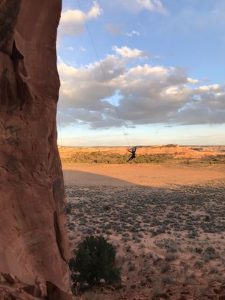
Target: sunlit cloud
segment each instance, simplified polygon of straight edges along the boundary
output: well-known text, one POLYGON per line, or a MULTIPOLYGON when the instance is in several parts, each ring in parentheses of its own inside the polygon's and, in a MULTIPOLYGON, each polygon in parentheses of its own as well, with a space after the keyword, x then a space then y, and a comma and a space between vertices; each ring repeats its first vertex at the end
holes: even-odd
POLYGON ((99 17, 102 13, 102 10, 97 2, 94 1, 92 7, 86 12, 84 12, 78 9, 74 9, 74 10, 70 9, 63 12, 61 18, 60 25, 59 29, 61 34, 65 34, 68 35, 73 36, 81 34, 84 30, 85 26, 85 23, 95 19, 99 17))
MULTIPOLYGON (((114 47, 115 53, 107 56, 103 59, 88 65, 77 68, 66 64, 61 61, 58 66, 61 79, 60 106, 60 111, 71 114, 72 118, 81 124, 85 124, 90 126, 90 128, 106 128, 125 125, 128 126, 135 126, 139 124, 173 124, 177 125, 192 124, 221 124, 225 123, 225 87, 219 84, 201 85, 201 80, 191 78, 184 69, 174 67, 156 66, 148 64, 140 65, 139 60, 142 56, 144 52, 138 49, 131 49, 127 47, 114 47), (134 67, 129 65, 130 58, 136 62, 134 67)), ((63 123, 66 124, 66 116, 63 123)))
POLYGON ((142 58, 146 57, 146 54, 142 51, 138 49, 132 49, 126 46, 120 48, 115 46, 114 45, 113 49, 116 53, 120 55, 121 57, 126 58, 132 59, 137 58, 142 58))

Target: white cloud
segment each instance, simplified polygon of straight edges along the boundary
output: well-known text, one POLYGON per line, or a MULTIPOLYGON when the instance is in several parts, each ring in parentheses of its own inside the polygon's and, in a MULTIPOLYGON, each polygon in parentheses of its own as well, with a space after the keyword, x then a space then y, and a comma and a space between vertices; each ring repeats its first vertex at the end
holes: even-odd
POLYGON ((87 50, 85 47, 81 46, 80 45, 79 50, 82 52, 86 52, 87 50))
POLYGON ((113 4, 122 8, 133 13, 138 13, 144 10, 146 10, 150 12, 157 12, 163 14, 167 14, 167 11, 163 4, 161 0, 122 0, 124 1, 118 0, 114 0, 113 3, 113 4))
POLYGON ((189 83, 191 84, 195 84, 199 83, 199 80, 188 77, 189 78, 187 78, 189 83))
POLYGON ((132 31, 127 33, 126 35, 130 37, 136 36, 140 36, 140 32, 136 31, 137 30, 132 30, 132 31))
POLYGON ((138 49, 132 49, 128 47, 124 46, 124 47, 119 48, 115 46, 114 45, 113 49, 116 53, 120 55, 121 57, 130 59, 141 58, 146 58, 146 54, 142 51, 138 49))
POLYGON ((102 11, 98 3, 94 1, 92 6, 88 12, 84 12, 78 9, 72 10, 67 10, 63 12, 61 16, 60 27, 59 26, 61 34, 73 35, 77 35, 81 34, 84 30, 85 23, 92 20, 97 18, 101 15, 102 11))
POLYGON ((75 50, 73 46, 68 46, 66 49, 69 51, 74 51, 75 50))
POLYGON ((145 9, 149 10, 150 11, 156 11, 161 13, 165 13, 166 11, 161 1, 159 0, 136 0, 138 4, 139 5, 145 9))
POLYGON ((215 84, 211 85, 207 85, 201 86, 197 89, 201 92, 211 92, 209 91, 216 92, 220 92, 221 90, 221 88, 219 84, 215 84))
MULTIPOLYGON (((60 104, 60 111, 70 114, 80 124, 87 124, 92 128, 119 126, 126 124, 130 126, 140 124, 162 123, 167 124, 202 124, 225 123, 225 86, 216 84, 206 85, 200 85, 198 79, 191 79, 188 75, 185 70, 173 67, 153 66, 149 64, 129 66, 129 58, 139 58, 140 53, 131 49, 127 51, 121 51, 127 47, 122 47, 113 54, 108 56, 102 60, 83 67, 77 68, 67 65, 61 61, 59 64, 59 71, 61 79, 60 104)), ((65 117, 64 124, 72 121, 65 117)))

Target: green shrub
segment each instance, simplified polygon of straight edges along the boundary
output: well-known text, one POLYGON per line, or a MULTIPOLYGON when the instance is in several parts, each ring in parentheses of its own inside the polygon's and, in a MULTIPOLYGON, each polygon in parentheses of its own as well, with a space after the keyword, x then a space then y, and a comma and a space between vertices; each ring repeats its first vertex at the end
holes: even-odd
POLYGON ((88 236, 84 241, 79 244, 77 252, 75 258, 71 259, 69 265, 72 272, 72 279, 73 283, 79 282, 81 286, 87 285, 92 286, 100 284, 100 280, 104 280, 104 282, 109 284, 116 283, 120 282, 120 273, 119 269, 115 267, 115 257, 116 253, 115 249, 111 244, 107 242, 105 238, 101 236, 100 237, 88 236))

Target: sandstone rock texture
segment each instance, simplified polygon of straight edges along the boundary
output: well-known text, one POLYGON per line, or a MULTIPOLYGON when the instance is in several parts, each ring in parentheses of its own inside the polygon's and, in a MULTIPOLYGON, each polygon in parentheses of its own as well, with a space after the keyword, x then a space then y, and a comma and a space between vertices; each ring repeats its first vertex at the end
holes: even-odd
POLYGON ((69 299, 69 274, 67 265, 68 251, 65 229, 64 204, 64 189, 61 165, 57 149, 56 114, 59 86, 59 79, 56 66, 56 34, 61 11, 61 0, 0 0, 0 275, 0 299, 34 299, 69 299), (11 292, 13 298, 8 298, 11 292))

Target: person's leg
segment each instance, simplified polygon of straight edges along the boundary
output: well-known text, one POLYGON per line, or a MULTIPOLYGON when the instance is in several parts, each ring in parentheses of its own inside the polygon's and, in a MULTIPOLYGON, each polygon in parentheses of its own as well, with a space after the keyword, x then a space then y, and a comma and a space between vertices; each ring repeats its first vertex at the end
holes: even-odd
POLYGON ((132 154, 127 161, 128 162, 133 159, 132 156, 132 154))
POLYGON ((128 161, 133 160, 135 157, 133 154, 129 159, 128 161))

